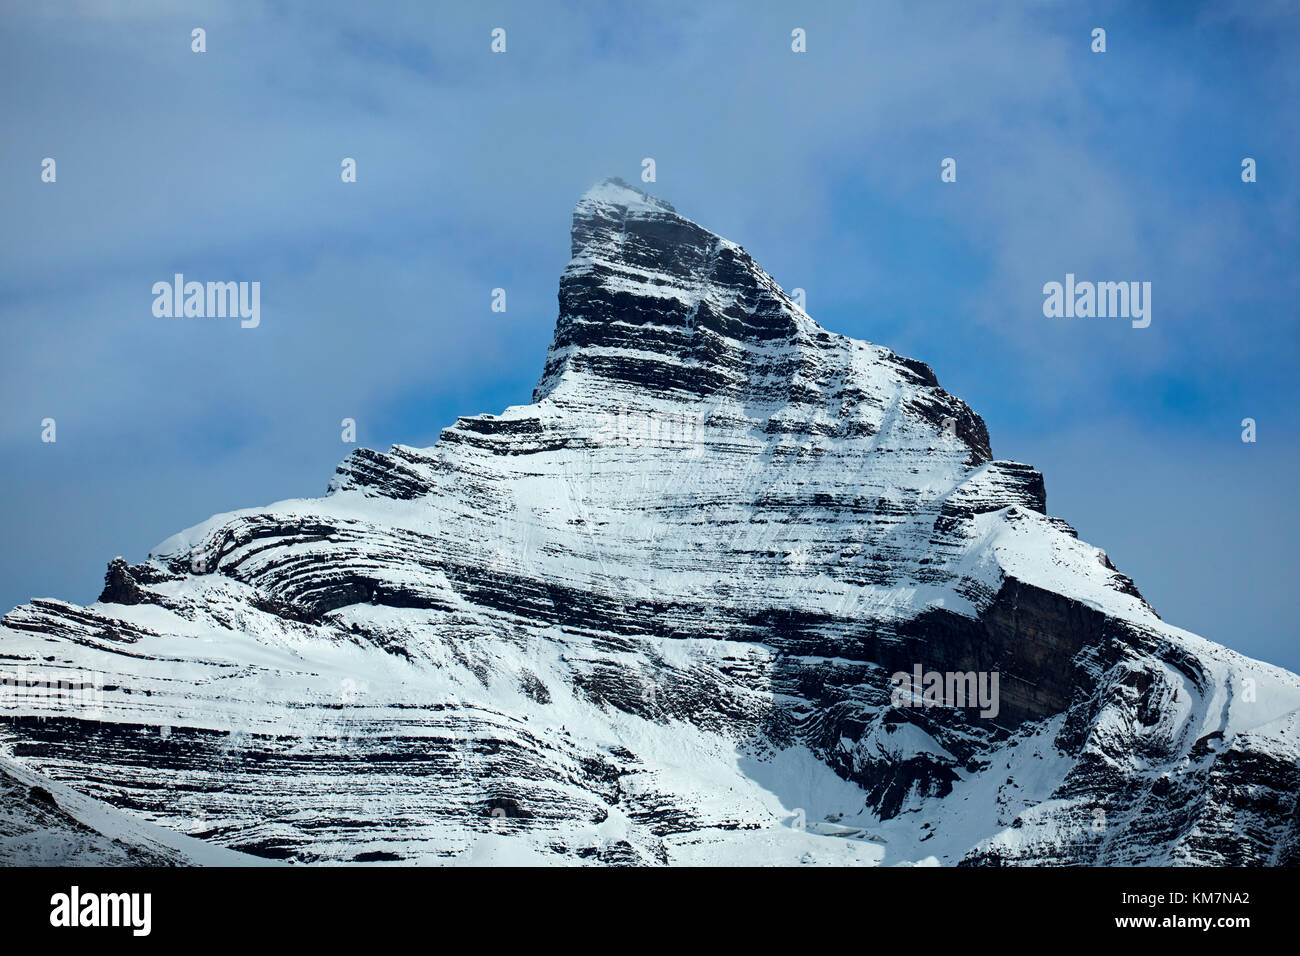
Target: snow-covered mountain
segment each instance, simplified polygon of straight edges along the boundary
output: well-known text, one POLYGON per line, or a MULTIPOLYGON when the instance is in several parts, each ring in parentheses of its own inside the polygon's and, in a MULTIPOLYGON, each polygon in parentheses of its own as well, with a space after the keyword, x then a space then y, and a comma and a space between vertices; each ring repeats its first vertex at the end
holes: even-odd
POLYGON ((145 822, 250 855, 306 861, 601 863, 1283 864, 1300 862, 1300 678, 1164 624, 1127 577, 1047 510, 1043 479, 1032 467, 993 458, 984 422, 919 362, 821 329, 745 252, 643 193, 610 179, 578 201, 553 342, 531 404, 458 420, 434 447, 356 451, 340 465, 325 496, 218 515, 161 543, 143 564, 111 563, 101 599, 88 607, 40 599, 9 612, 0 629, 0 744, 15 766, 145 822), (998 707, 906 706, 889 677, 916 669, 999 675, 998 707), (49 691, 62 674, 82 692, 49 691))

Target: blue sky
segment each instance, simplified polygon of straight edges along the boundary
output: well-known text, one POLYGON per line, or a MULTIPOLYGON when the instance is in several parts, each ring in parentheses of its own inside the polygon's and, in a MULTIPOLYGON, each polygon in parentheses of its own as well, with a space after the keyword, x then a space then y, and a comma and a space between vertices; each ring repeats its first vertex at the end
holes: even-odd
POLYGON ((1296 568, 1297 360, 1300 9, 1293 4, 827 3, 502 4, 154 3, 55 3, 2 14, 0 127, 0 485, 0 606, 42 596, 91 601, 114 554, 140 561, 156 542, 217 512, 321 493, 345 454, 338 422, 355 417, 361 445, 430 444, 454 418, 528 401, 552 331, 572 207, 581 192, 606 175, 638 181, 643 156, 656 158, 658 181, 646 188, 745 248, 787 288, 802 287, 820 324, 921 359, 988 421, 995 455, 1032 463, 1046 474, 1049 508, 1110 554, 1167 620, 1247 653, 1300 671, 1300 625, 1291 603, 1296 568), (1070 271, 1082 279, 1151 281, 1152 326, 1137 331, 1121 320, 1047 320, 1041 287, 1070 271), (172 276, 262 282, 262 324, 154 318, 151 285, 172 276), (357 159, 358 183, 340 183, 342 157, 357 159), (939 162, 956 158, 958 182, 940 183, 939 162), (508 289, 508 312, 490 311, 492 288, 508 289), (207 53, 190 52, 190 30, 207 29, 207 53), (507 29, 507 53, 490 53, 490 31, 507 29), (57 183, 39 181, 43 157, 57 159, 57 183), (1256 158, 1259 182, 1240 182, 1244 156, 1256 158), (1258 442, 1239 440, 1244 416, 1258 420, 1258 442), (1107 53, 1090 52, 1092 28, 1107 29, 1107 53), (808 53, 790 52, 792 28, 806 29, 808 53), (57 420, 57 443, 39 441, 44 417, 57 420))

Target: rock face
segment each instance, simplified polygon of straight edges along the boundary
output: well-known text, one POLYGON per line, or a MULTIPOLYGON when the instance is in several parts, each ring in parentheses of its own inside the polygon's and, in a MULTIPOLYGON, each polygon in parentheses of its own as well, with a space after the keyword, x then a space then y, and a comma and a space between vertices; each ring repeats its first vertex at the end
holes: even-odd
POLYGON ((146 823, 38 776, 8 760, 0 758, 0 862, 7 866, 173 866, 212 865, 233 866, 263 863, 256 858, 241 855, 146 823), (41 784, 54 786, 57 796, 41 784))
POLYGON ((0 630, 0 675, 25 673, 0 700, 0 744, 19 764, 143 820, 255 856, 313 861, 668 863, 1287 864, 1300 860, 1300 678, 1164 624, 1108 558, 1047 512, 1043 477, 1029 466, 993 458, 985 423, 918 361, 820 329, 743 250, 619 181, 603 182, 578 202, 555 335, 531 404, 458 420, 431 449, 358 450, 340 465, 326 496, 219 515, 162 543, 143 564, 112 563, 100 601, 86 608, 42 599, 11 611, 0 630), (911 706, 890 675, 919 669, 999 678, 996 706, 911 706))

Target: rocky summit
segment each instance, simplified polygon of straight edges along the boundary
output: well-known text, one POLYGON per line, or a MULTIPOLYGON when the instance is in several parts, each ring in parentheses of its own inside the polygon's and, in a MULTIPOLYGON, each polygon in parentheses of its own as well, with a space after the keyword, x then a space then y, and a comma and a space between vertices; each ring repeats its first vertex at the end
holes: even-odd
POLYGON ((1048 511, 1043 477, 1030 466, 995 458, 984 422, 921 362, 821 329, 742 248, 677 214, 671 205, 610 179, 577 202, 555 333, 530 404, 457 420, 433 447, 354 451, 339 467, 325 495, 218 515, 163 542, 139 565, 114 559, 96 604, 34 600, 3 617, 0 665, 0 860, 248 860, 636 864, 1294 864, 1300 861, 1300 678, 1163 623, 1128 577, 1048 511), (951 675, 996 679, 996 701, 956 700, 951 675), (940 694, 898 680, 912 674, 939 674, 940 694))

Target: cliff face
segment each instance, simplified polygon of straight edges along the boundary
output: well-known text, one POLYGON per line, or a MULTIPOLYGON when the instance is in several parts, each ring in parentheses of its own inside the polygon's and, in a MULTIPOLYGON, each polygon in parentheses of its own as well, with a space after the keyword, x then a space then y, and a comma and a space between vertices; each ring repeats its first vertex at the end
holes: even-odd
POLYGON ((250 854, 310 860, 665 862, 1284 863, 1296 861, 1300 679, 1165 625, 1105 556, 1047 513, 1043 479, 1032 467, 993 459, 985 423, 920 363, 819 328, 743 250, 618 181, 606 181, 578 202, 555 335, 531 404, 458 420, 431 449, 358 450, 340 465, 327 495, 217 516, 162 543, 142 565, 110 564, 101 601, 85 608, 43 599, 11 611, 0 630, 0 674, 100 674, 92 705, 22 687, 0 699, 0 744, 26 768, 154 823, 250 854), (903 706, 889 675, 922 670, 999 675, 996 714, 975 706, 903 706))

